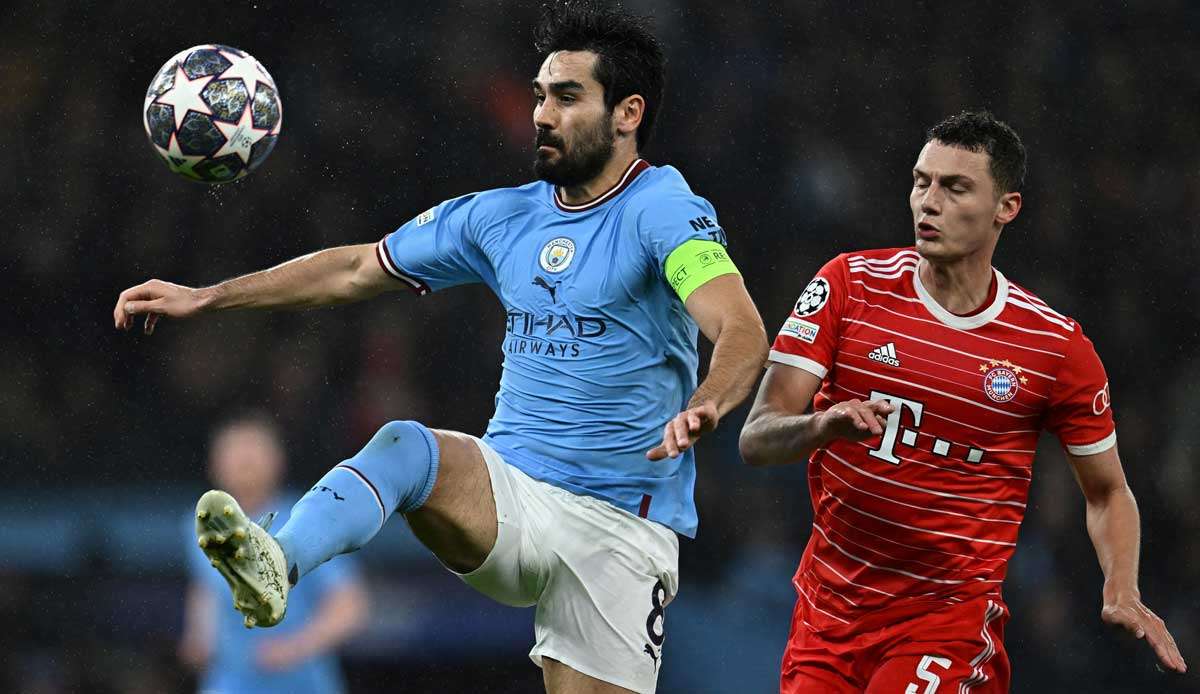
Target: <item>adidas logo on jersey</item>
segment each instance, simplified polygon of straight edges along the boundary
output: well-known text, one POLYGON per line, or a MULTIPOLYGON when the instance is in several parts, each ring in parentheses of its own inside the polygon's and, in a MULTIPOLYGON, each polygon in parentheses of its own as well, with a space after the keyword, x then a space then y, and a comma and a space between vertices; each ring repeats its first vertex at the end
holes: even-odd
POLYGON ((897 358, 894 343, 888 343, 869 352, 868 357, 872 360, 890 365, 896 367, 900 366, 900 360, 897 358))

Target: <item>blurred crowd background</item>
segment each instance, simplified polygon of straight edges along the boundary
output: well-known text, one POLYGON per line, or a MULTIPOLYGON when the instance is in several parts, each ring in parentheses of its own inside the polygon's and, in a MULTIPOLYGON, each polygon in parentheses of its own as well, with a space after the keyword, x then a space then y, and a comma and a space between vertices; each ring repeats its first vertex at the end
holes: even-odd
MULTIPOLYGON (((0 9, 0 282, 6 312, 0 355, 0 692, 189 692, 196 676, 177 660, 187 550, 180 528, 206 481, 206 448, 212 427, 236 407, 269 411, 286 434, 289 488, 300 491, 393 418, 476 433, 484 429, 498 377, 504 313, 486 289, 468 286, 418 300, 404 292, 355 306, 288 314, 240 314, 161 324, 153 337, 115 332, 110 312, 121 289, 152 277, 201 286, 331 245, 371 242, 436 202, 467 192, 528 182, 532 152, 530 80, 540 62, 529 40, 537 5, 513 2, 110 3, 15 1, 0 9), (146 86, 165 59, 188 46, 214 41, 248 50, 273 73, 284 103, 283 137, 262 169, 236 184, 209 188, 171 175, 148 145, 139 114, 146 86)), ((1001 241, 996 263, 1007 275, 1081 322, 1107 364, 1125 467, 1143 514, 1143 596, 1168 622, 1193 668, 1200 665, 1200 480, 1195 463, 1200 444, 1200 233, 1200 5, 1189 1, 1137 3, 886 3, 629 0, 626 6, 654 17, 671 59, 666 104, 646 159, 675 165, 716 207, 733 252, 772 335, 813 272, 838 251, 910 244, 909 171, 929 125, 966 107, 987 107, 1017 128, 1030 152, 1024 209, 1001 241)), ((811 528, 803 465, 767 471, 742 466, 735 447, 744 407, 698 448, 700 538, 682 543, 682 590, 669 609, 660 692, 772 692, 794 597, 789 581, 811 528)), ((1150 649, 1107 629, 1099 619, 1102 578, 1085 528, 1082 498, 1055 442, 1043 441, 1029 511, 1004 592, 1014 614, 1007 633, 1015 692, 1200 692, 1195 673, 1176 680, 1157 672, 1150 649)), ((360 555, 372 603, 368 627, 342 651, 350 692, 537 692, 541 673, 526 659, 533 613, 491 604, 441 569, 397 520, 360 555)))

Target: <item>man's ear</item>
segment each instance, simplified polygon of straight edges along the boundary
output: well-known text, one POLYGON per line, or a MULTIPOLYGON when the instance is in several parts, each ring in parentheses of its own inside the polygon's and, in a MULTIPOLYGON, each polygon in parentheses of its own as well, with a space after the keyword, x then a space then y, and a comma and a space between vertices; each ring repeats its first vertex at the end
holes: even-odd
POLYGON ((634 94, 625 98, 615 106, 612 114, 614 123, 618 133, 622 135, 633 135, 641 124, 645 111, 646 101, 640 94, 634 94))
POLYGON ((1022 206, 1022 195, 1018 192, 1010 192, 1001 196, 997 204, 995 220, 999 225, 1006 225, 1012 222, 1018 215, 1022 206))

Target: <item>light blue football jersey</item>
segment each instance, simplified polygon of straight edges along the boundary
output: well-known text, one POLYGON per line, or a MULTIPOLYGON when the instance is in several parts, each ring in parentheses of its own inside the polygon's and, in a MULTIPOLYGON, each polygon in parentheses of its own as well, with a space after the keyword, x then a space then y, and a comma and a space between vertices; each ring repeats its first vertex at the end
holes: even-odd
POLYGON ((711 203, 693 193, 679 172, 671 166, 655 167, 637 159, 614 188, 587 205, 567 206, 546 181, 450 199, 418 216, 381 240, 376 250, 383 268, 421 294, 461 284, 483 282, 498 296, 507 314, 501 381, 485 440, 508 462, 532 477, 578 494, 590 495, 694 538, 698 521, 693 498, 695 467, 693 450, 671 460, 648 461, 645 452, 660 444, 664 425, 686 406, 697 385, 697 327, 663 273, 668 254, 690 239, 726 242, 711 203))

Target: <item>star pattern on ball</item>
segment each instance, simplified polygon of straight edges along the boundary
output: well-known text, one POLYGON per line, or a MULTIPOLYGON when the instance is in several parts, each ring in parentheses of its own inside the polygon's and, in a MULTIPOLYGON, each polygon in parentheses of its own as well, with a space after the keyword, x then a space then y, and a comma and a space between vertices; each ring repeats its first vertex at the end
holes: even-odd
POLYGON ((236 154, 248 166, 253 145, 270 133, 267 129, 259 129, 254 127, 251 107, 248 103, 243 110, 238 123, 228 123, 214 119, 213 123, 225 137, 226 141, 219 150, 211 156, 215 159, 230 154, 236 154))
POLYGON ((181 126, 189 110, 212 116, 212 112, 201 96, 202 91, 213 78, 211 75, 190 79, 178 63, 172 88, 160 95, 154 102, 172 106, 177 131, 181 126))
POLYGON ((165 149, 158 145, 154 145, 172 172, 177 173, 198 180, 202 180, 201 176, 195 172, 193 166, 207 158, 202 155, 186 155, 181 151, 174 133, 170 137, 168 145, 165 149))
POLYGON ((270 81, 260 64, 250 56, 240 56, 227 51, 219 51, 220 55, 229 61, 232 65, 219 75, 218 79, 240 78, 246 86, 250 97, 252 100, 257 89, 257 82, 261 81, 266 82, 270 81))

